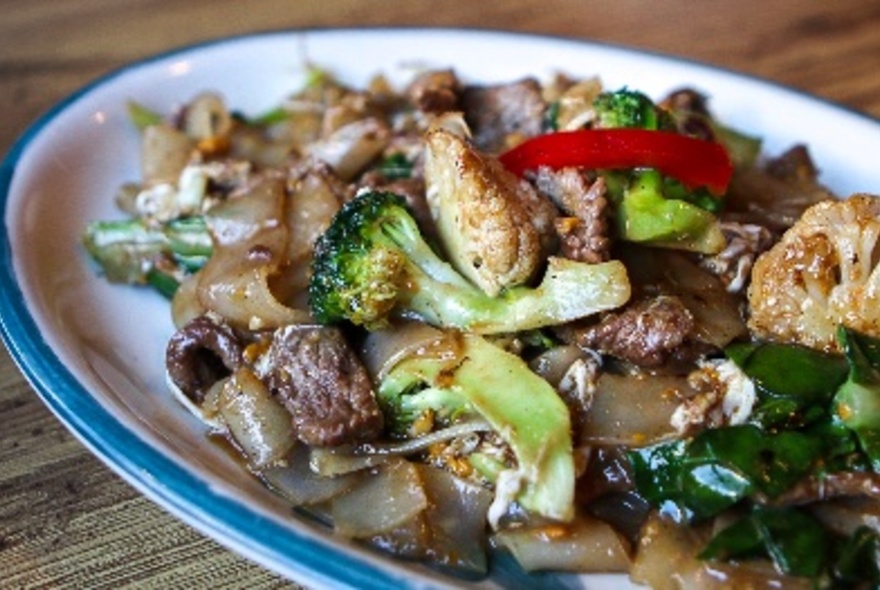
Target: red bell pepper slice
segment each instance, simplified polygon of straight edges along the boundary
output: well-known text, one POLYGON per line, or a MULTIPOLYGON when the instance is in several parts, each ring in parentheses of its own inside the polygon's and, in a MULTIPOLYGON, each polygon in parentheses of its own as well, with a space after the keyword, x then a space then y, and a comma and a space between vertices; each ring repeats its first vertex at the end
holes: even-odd
POLYGON ((714 195, 723 195, 733 174, 733 164, 726 150, 721 144, 670 132, 626 128, 565 131, 536 136, 502 154, 499 159, 507 169, 520 176, 526 171, 546 166, 556 169, 572 166, 603 169, 653 168, 678 180, 691 189, 706 186, 714 195))

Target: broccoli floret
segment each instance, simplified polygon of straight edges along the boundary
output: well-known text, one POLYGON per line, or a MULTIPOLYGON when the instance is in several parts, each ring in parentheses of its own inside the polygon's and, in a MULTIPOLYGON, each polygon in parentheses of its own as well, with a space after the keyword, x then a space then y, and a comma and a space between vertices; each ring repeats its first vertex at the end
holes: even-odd
POLYGON ((618 261, 590 264, 550 257, 543 281, 536 287, 513 287, 494 297, 482 292, 437 255, 425 241, 416 222, 399 196, 383 192, 364 192, 346 204, 334 218, 329 227, 316 242, 309 292, 310 308, 316 320, 324 324, 347 320, 370 329, 381 328, 393 317, 412 317, 436 326, 457 328, 480 333, 513 332, 566 322, 625 304, 630 295, 630 287, 625 267, 618 261))
POLYGON ((595 116, 594 126, 598 128, 636 128, 652 130, 664 130, 673 128, 673 121, 667 112, 658 108, 650 98, 641 92, 625 88, 616 91, 600 93, 594 100, 593 107, 595 116))
POLYGON ((399 371, 389 375, 383 380, 378 397, 385 419, 388 430, 396 436, 408 436, 414 432, 421 418, 430 418, 431 424, 449 424, 459 417, 474 411, 465 397, 455 390, 441 387, 428 387, 420 380, 414 382, 414 374, 399 371))
POLYGON ((726 243, 716 216, 705 209, 683 199, 667 196, 672 191, 660 173, 652 168, 632 173, 618 204, 616 219, 620 236, 627 240, 706 253, 718 253, 726 243))
POLYGON ((502 349, 477 335, 467 334, 462 336, 460 355, 415 355, 402 360, 389 371, 378 387, 377 397, 391 424, 402 428, 428 410, 448 421, 463 415, 478 415, 485 419, 510 447, 516 459, 516 465, 505 469, 507 473, 498 478, 496 499, 495 515, 505 510, 507 501, 515 499, 528 509, 548 518, 567 520, 573 516, 574 468, 568 409, 549 383, 532 372, 521 358, 502 349))

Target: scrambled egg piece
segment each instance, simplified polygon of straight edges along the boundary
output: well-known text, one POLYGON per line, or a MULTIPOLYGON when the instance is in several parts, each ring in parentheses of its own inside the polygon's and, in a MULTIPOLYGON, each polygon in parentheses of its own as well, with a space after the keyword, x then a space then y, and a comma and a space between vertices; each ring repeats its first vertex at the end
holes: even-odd
POLYGON ((877 264, 880 246, 880 197, 858 193, 846 200, 821 202, 809 208, 773 248, 756 260, 748 293, 751 312, 748 325, 757 336, 777 341, 803 344, 816 349, 837 351, 836 331, 838 324, 880 338, 880 269, 877 264))

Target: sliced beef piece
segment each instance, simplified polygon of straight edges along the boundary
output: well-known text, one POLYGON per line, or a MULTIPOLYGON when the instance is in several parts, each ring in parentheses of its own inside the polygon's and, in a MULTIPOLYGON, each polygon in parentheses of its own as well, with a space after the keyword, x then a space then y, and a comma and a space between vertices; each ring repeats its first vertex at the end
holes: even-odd
POLYGON ((189 398, 196 404, 202 403, 209 388, 221 379, 232 373, 242 362, 242 345, 234 331, 228 325, 215 322, 207 316, 201 316, 194 319, 177 331, 169 340, 166 350, 166 365, 169 376, 174 384, 189 398))
POLYGON ((693 315, 676 296, 661 295, 634 302, 618 313, 610 313, 597 323, 580 329, 572 328, 567 336, 579 345, 625 360, 642 367, 652 367, 662 365, 684 345, 694 325, 693 315))
POLYGON ((673 374, 690 373, 693 362, 708 354, 717 353, 733 341, 748 335, 742 312, 744 299, 742 294, 728 291, 721 279, 701 266, 692 254, 672 250, 619 242, 615 245, 614 256, 625 264, 634 294, 625 307, 602 315, 598 320, 590 319, 573 322, 554 329, 560 339, 568 343, 580 345, 650 370, 654 373, 673 374))
POLYGON ((717 138, 711 124, 711 115, 708 109, 707 97, 701 93, 689 88, 685 88, 671 92, 659 105, 672 112, 679 132, 688 135, 709 141, 713 141, 717 138))
POLYGON ((259 362, 260 373, 267 385, 292 415, 294 429, 298 438, 308 444, 318 446, 333 446, 370 441, 376 438, 383 430, 383 417, 372 390, 367 372, 339 329, 334 327, 291 325, 277 330, 267 351, 259 362))
POLYGON ((775 505, 803 505, 826 501, 837 498, 869 498, 875 500, 880 499, 880 474, 865 472, 839 472, 807 477, 781 495, 771 499, 759 497, 760 501, 775 505))
POLYGON ((526 138, 538 135, 542 131, 546 104, 542 96, 541 86, 535 79, 527 78, 513 83, 489 86, 467 86, 462 93, 461 105, 466 121, 472 132, 474 144, 481 150, 496 153, 509 147, 507 141, 510 135, 526 138))
POLYGON ((609 212, 609 204, 606 195, 606 185, 602 178, 591 178, 583 171, 576 168, 566 168, 558 170, 541 167, 530 180, 534 183, 539 193, 547 197, 563 212, 563 216, 557 218, 555 226, 559 236, 560 254, 571 259, 591 263, 605 262, 610 258, 611 240, 608 220, 609 212))
POLYGON ((455 74, 451 69, 424 72, 416 77, 406 90, 406 95, 414 106, 424 112, 437 114, 457 110, 461 91, 461 86, 455 74))
POLYGON ((793 146, 778 157, 768 160, 765 166, 766 172, 772 177, 795 184, 816 182, 819 172, 806 146, 802 144, 793 146))

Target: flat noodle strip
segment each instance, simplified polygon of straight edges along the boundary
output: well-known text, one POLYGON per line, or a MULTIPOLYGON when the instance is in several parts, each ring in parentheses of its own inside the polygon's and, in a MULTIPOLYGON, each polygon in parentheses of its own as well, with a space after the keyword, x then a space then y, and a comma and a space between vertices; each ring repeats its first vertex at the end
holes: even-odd
POLYGON ((288 239, 287 227, 283 221, 284 193, 281 179, 265 176, 244 196, 235 197, 215 208, 206 216, 214 242, 214 253, 200 273, 197 289, 198 299, 205 309, 217 313, 234 326, 249 329, 277 328, 283 325, 313 323, 310 312, 291 308, 278 301, 269 288, 269 281, 283 263, 288 239))

